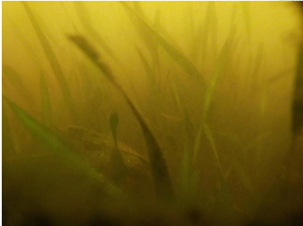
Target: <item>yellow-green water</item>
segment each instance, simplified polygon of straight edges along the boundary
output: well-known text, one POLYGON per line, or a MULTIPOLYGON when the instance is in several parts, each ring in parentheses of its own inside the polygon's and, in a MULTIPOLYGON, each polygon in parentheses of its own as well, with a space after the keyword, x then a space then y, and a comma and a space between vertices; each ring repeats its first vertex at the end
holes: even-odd
MULTIPOLYGON (((296 73, 299 47, 302 35, 300 13, 295 4, 280 2, 91 2, 3 2, 3 31, 2 86, 4 96, 34 117, 34 122, 24 127, 28 117, 23 122, 14 109, 5 100, 3 106, 3 161, 4 195, 8 218, 12 225, 18 225, 41 205, 41 209, 63 220, 67 212, 53 210, 64 196, 72 213, 82 211, 80 202, 91 203, 92 213, 104 212, 114 218, 111 207, 102 211, 107 202, 90 190, 94 185, 94 180, 77 175, 91 166, 97 172, 111 181, 110 174, 104 171, 111 163, 111 153, 115 150, 110 123, 111 113, 116 112, 119 118, 117 134, 118 146, 128 167, 134 172, 119 189, 131 197, 128 201, 116 199, 125 206, 138 198, 145 200, 157 200, 148 153, 150 143, 146 142, 146 136, 125 98, 91 60, 99 53, 98 62, 102 62, 125 91, 127 96, 136 105, 158 143, 168 169, 176 200, 186 199, 206 215, 207 221, 212 222, 212 217, 226 219, 232 222, 244 221, 260 216, 258 210, 270 206, 264 219, 275 221, 274 215, 281 212, 275 208, 276 203, 287 203, 282 211, 293 213, 302 206, 303 199, 298 189, 302 183, 299 145, 298 151, 291 155, 292 137, 290 131, 293 84, 296 73), (70 39, 70 37, 84 37, 92 51, 88 58, 70 39), (281 180, 276 181, 290 155, 294 162, 295 168, 281 180), (75 173, 69 162, 82 160, 89 164, 75 173), (68 160, 64 162, 54 153, 54 148, 63 151, 68 160), (290 198, 283 193, 284 185, 296 193, 290 198), (65 134, 73 128, 81 132, 72 137, 65 134), (272 193, 267 204, 261 204, 264 196, 272 193), (20 203, 11 198, 17 194, 22 198, 20 203), (22 215, 13 222, 14 214, 22 215), (54 202, 48 201, 50 194, 54 202), (71 188, 75 190, 66 195, 71 188), (78 183, 83 185, 76 189, 78 183), (290 199, 299 200, 293 203, 290 199)), ((169 221, 180 211, 186 213, 188 204, 178 200, 169 217, 161 212, 164 207, 150 208, 145 202, 146 212, 155 211, 148 217, 161 215, 169 221)), ((80 221, 86 222, 89 210, 85 210, 80 221)), ((133 217, 117 211, 117 218, 133 217)), ((144 219, 144 210, 135 209, 144 219)), ((97 185, 97 189, 102 190, 102 183, 97 185)))

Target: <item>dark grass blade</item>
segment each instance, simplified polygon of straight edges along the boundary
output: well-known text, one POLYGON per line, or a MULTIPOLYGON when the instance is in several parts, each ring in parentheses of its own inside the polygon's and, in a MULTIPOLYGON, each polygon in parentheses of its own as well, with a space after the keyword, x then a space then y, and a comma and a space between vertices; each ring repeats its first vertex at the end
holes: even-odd
POLYGON ((122 184, 125 179, 126 175, 126 167, 120 151, 118 147, 117 136, 117 130, 119 122, 119 118, 117 113, 116 112, 112 112, 110 116, 110 125, 114 142, 114 147, 115 147, 111 155, 111 160, 110 164, 111 170, 110 168, 111 177, 118 185, 122 184))
POLYGON ((76 123, 77 121, 77 114, 75 106, 71 95, 70 90, 62 69, 58 60, 47 38, 43 32, 42 29, 36 19, 34 14, 30 8, 27 2, 22 2, 22 3, 27 14, 30 20, 42 47, 46 56, 55 75, 58 82, 65 101, 70 112, 71 116, 76 123))
POLYGON ((28 104, 32 111, 33 110, 35 109, 33 107, 35 103, 33 98, 26 86, 23 82, 20 75, 19 74, 13 67, 6 65, 2 68, 3 75, 3 79, 8 79, 10 83, 14 86, 15 90, 23 97, 26 103, 28 103, 28 104))
POLYGON ((151 36, 155 37, 158 42, 174 60, 174 61, 182 67, 191 77, 200 81, 202 80, 202 84, 205 85, 204 77, 202 75, 199 71, 194 65, 179 49, 174 46, 169 42, 160 34, 153 28, 142 18, 135 12, 134 12, 126 3, 122 2, 121 3, 126 11, 132 22, 133 20, 134 22, 134 17, 138 23, 134 23, 135 26, 140 30, 146 30, 146 36, 151 36))
POLYGON ((51 153, 59 156, 68 164, 74 167, 78 172, 87 176, 95 180, 100 182, 104 185, 104 189, 106 193, 112 195, 116 195, 121 192, 102 175, 100 174, 79 156, 72 152, 68 146, 61 140, 60 136, 44 125, 39 122, 25 111, 17 105, 4 96, 3 98, 7 104, 8 104, 19 119, 23 125, 31 135, 45 145, 51 153))
POLYGON ((116 55, 115 55, 113 51, 103 38, 101 36, 92 25, 92 24, 90 21, 89 14, 85 5, 85 2, 77 1, 78 2, 74 2, 75 8, 81 23, 82 23, 83 27, 87 32, 87 33, 91 35, 91 36, 104 50, 110 57, 116 61, 118 61, 118 59, 116 55))
POLYGON ((40 74, 40 78, 41 96, 42 116, 42 122, 46 125, 50 127, 52 124, 52 110, 51 101, 50 99, 48 87, 46 82, 44 74, 41 70, 40 74))
POLYGON ((105 63, 101 61, 99 55, 92 47, 83 36, 75 35, 68 38, 75 43, 98 68, 121 94, 126 101, 129 106, 140 124, 148 151, 149 159, 151 167, 152 175, 155 186, 156 193, 159 197, 164 198, 171 197, 173 194, 173 190, 169 174, 166 163, 163 157, 162 152, 158 143, 156 139, 147 122, 140 112, 137 106, 129 97, 127 93, 124 89, 116 80, 114 76, 111 72, 109 68, 105 63))
POLYGON ((11 20, 10 21, 10 22, 16 34, 16 35, 20 41, 23 45, 24 47, 31 56, 33 60, 34 61, 36 66, 40 65, 41 61, 37 53, 34 49, 29 43, 26 39, 24 34, 23 34, 15 23, 11 20))
POLYGON ((151 103, 151 110, 153 106, 155 108, 159 102, 159 93, 156 80, 156 76, 155 71, 149 64, 146 58, 137 46, 137 50, 143 65, 145 70, 145 72, 149 81, 151 101, 150 105, 151 103))

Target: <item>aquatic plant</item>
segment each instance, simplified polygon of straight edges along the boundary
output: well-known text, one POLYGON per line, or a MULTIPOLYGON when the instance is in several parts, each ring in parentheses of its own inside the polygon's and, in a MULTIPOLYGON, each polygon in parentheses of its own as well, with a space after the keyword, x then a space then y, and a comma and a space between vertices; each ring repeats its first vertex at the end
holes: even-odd
POLYGON ((74 208, 84 213, 79 218, 84 225, 94 216, 102 216, 95 221, 105 224, 119 224, 113 219, 124 218, 137 223, 144 218, 153 221, 158 217, 184 224, 240 224, 250 218, 259 218, 270 223, 276 221, 269 215, 278 211, 274 208, 276 203, 285 201, 290 203, 285 209, 292 211, 290 178, 292 174, 291 159, 298 153, 288 151, 288 137, 293 136, 294 143, 300 140, 301 118, 301 93, 302 55, 296 64, 291 60, 281 63, 282 56, 270 56, 266 44, 254 43, 254 19, 252 5, 248 3, 229 3, 230 17, 223 22, 228 29, 221 29, 220 3, 209 2, 203 7, 197 3, 172 3, 174 7, 190 11, 193 16, 186 16, 179 30, 173 30, 177 25, 167 25, 166 21, 172 14, 164 15, 162 10, 149 11, 145 4, 140 2, 102 3, 55 3, 64 21, 71 27, 56 37, 33 3, 22 2, 21 6, 33 34, 29 36, 12 20, 10 22, 18 40, 26 49, 28 58, 32 58, 34 70, 29 73, 23 67, 8 60, 3 63, 3 162, 6 221, 12 225, 26 224, 27 219, 13 219, 16 213, 27 216, 42 203, 41 211, 50 217, 56 216, 56 223, 65 224, 64 210, 74 208), (281 101, 281 90, 290 91, 284 87, 292 73, 297 77, 293 94, 288 94, 289 101, 281 101), (118 33, 119 23, 113 25, 108 18, 117 17, 116 10, 120 13, 120 21, 126 24, 127 35, 116 38, 110 30, 118 33), (285 107, 294 98, 292 109, 292 134, 287 133, 288 123, 283 121, 288 113, 283 107, 278 111, 277 103, 285 107), (113 11, 103 10, 96 24, 90 5, 111 4, 113 11), (12 197, 17 195, 35 201, 30 204, 25 200, 21 204, 12 197), (32 90, 28 84, 35 80, 38 88, 32 90), (165 208, 171 209, 171 216, 165 215, 165 208), (83 211, 83 206, 89 206, 88 212, 83 211), (40 198, 35 199, 37 190, 40 198), (37 38, 33 45, 32 37, 37 38), (279 67, 270 65, 280 63, 279 67))

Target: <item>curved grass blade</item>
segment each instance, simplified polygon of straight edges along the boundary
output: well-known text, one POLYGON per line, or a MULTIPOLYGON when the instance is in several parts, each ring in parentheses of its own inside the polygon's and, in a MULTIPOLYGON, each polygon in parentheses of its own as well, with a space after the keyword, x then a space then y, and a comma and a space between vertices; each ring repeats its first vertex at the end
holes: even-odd
POLYGON ((22 3, 27 14, 37 35, 45 54, 55 75, 60 87, 61 92, 70 112, 71 116, 76 123, 77 121, 77 114, 75 106, 71 95, 70 90, 62 69, 58 60, 50 44, 42 30, 27 2, 22 2, 22 3))
POLYGON ((139 123, 143 133, 148 151, 149 159, 151 167, 152 175, 157 195, 162 198, 167 198, 173 196, 173 190, 169 174, 166 163, 163 157, 162 152, 158 143, 151 129, 146 120, 142 115, 137 106, 129 97, 127 93, 123 87, 117 82, 114 76, 111 72, 108 66, 103 62, 100 59, 98 52, 95 51, 83 36, 75 35, 69 37, 70 40, 75 43, 98 68, 121 94, 126 101, 129 106, 137 119, 139 123))
POLYGON ((229 40, 228 38, 222 48, 215 66, 214 72, 212 76, 212 79, 206 91, 206 95, 204 101, 204 107, 203 112, 202 119, 199 130, 198 135, 196 138, 196 143, 194 156, 197 156, 197 152, 200 145, 200 141, 203 130, 210 145, 214 156, 216 160, 216 164, 219 171, 221 188, 222 193, 221 194, 223 203, 229 206, 232 206, 232 195, 227 181, 224 175, 219 156, 214 136, 212 131, 207 122, 213 103, 213 99, 218 82, 220 77, 224 72, 224 71, 229 54, 230 50, 229 40))
POLYGON ((79 156, 72 152, 69 148, 60 138, 60 136, 44 125, 39 122, 16 104, 10 101, 7 97, 3 96, 3 98, 13 111, 30 134, 39 141, 46 146, 51 153, 59 156, 69 164, 75 168, 78 172, 83 174, 103 184, 105 192, 110 195, 117 195, 121 192, 115 186, 102 175, 99 173, 87 163, 79 156))
MULTIPOLYGON (((141 39, 149 53, 151 53, 152 58, 155 60, 157 59, 158 55, 157 46, 157 42, 155 38, 148 28, 142 23, 138 20, 131 14, 129 14, 129 17, 131 21, 135 27, 141 39)), ((146 21, 149 22, 149 20, 146 15, 142 9, 141 4, 138 2, 134 2, 134 7, 137 14, 138 15, 146 21)))
POLYGON ((21 95, 28 104, 32 111, 33 110, 34 110, 33 106, 35 103, 33 98, 26 86, 23 82, 20 75, 19 74, 13 67, 6 65, 4 65, 2 69, 3 74, 3 78, 7 78, 10 82, 15 88, 17 92, 21 95))
POLYGON ((195 79, 200 80, 202 80, 203 85, 205 85, 205 82, 203 76, 190 60, 179 50, 170 43, 161 35, 155 30, 142 18, 128 6, 128 5, 123 2, 121 2, 121 3, 132 21, 134 17, 139 23, 140 25, 139 27, 136 22, 134 24, 139 30, 143 27, 152 35, 156 38, 158 42, 174 60, 177 64, 178 64, 191 76, 195 79))
POLYGON ((76 2, 74 2, 75 8, 81 23, 83 24, 83 27, 91 36, 104 50, 110 57, 116 61, 118 61, 118 59, 111 48, 110 47, 106 42, 100 35, 92 25, 92 24, 90 21, 89 14, 86 7, 85 8, 84 2, 78 1, 76 2))
POLYGON ((148 78, 149 82, 151 95, 153 99, 153 104, 158 103, 159 97, 159 91, 158 93, 157 88, 155 76, 155 72, 149 64, 146 58, 137 46, 137 50, 139 54, 141 60, 145 70, 145 72, 148 78))

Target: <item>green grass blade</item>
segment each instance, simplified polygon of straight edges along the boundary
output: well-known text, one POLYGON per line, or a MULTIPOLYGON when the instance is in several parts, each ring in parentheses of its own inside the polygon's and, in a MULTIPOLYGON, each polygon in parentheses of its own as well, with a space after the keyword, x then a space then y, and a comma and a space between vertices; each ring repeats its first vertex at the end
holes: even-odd
POLYGON ((202 120, 203 121, 207 120, 208 116, 210 113, 211 107, 213 103, 213 99, 215 92, 220 76, 222 76, 224 68, 226 64, 229 55, 229 39, 227 39, 221 51, 215 66, 213 74, 212 74, 210 83, 207 88, 206 91, 204 102, 204 104, 202 120))
POLYGON ((22 2, 22 3, 27 14, 30 20, 42 47, 46 56, 55 75, 60 87, 61 92, 70 112, 72 118, 73 118, 74 122, 77 122, 77 118, 78 118, 76 109, 71 95, 70 90, 62 69, 58 60, 50 44, 36 19, 34 14, 30 8, 27 2, 22 2))
POLYGON ((52 110, 51 101, 50 99, 48 87, 46 82, 44 74, 41 70, 40 74, 40 78, 41 96, 42 116, 42 120, 44 124, 50 127, 52 124, 52 110))
MULTIPOLYGON (((209 143, 214 156, 216 160, 216 164, 219 171, 221 188, 222 194, 221 192, 223 203, 231 207, 232 203, 232 197, 230 189, 228 184, 225 178, 218 153, 214 136, 212 131, 207 122, 209 114, 210 114, 213 103, 215 91, 220 77, 223 75, 226 64, 229 54, 229 37, 222 48, 215 66, 211 79, 209 86, 207 87, 204 102, 204 106, 202 118, 197 138, 196 139, 196 146, 200 146, 200 142, 199 139, 201 139, 202 132, 204 132, 209 143)), ((195 157, 197 154, 198 147, 195 147, 195 157)))
POLYGON ((58 134, 57 134, 47 127, 39 122, 25 111, 17 105, 4 96, 3 98, 13 111, 30 134, 39 141, 46 146, 51 153, 59 156, 69 164, 73 166, 78 172, 83 174, 104 184, 104 188, 107 193, 115 195, 119 194, 119 190, 107 180, 104 176, 100 174, 79 156, 73 153, 65 143, 61 139, 58 134))
POLYGON ((205 67, 207 57, 206 53, 208 52, 207 49, 209 41, 210 34, 211 20, 210 2, 209 1, 205 16, 204 23, 201 23, 198 29, 195 41, 194 43, 196 43, 196 55, 198 55, 200 50, 201 53, 201 66, 203 70, 205 67))
POLYGON ((221 188, 221 200, 223 203, 223 204, 228 206, 231 207, 233 206, 232 193, 231 193, 229 185, 224 175, 223 170, 218 153, 218 151, 215 143, 215 139, 211 130, 208 124, 205 122, 203 125, 204 131, 209 142, 211 146, 214 156, 215 156, 217 168, 219 169, 220 182, 221 188))
POLYGON ((203 123, 205 124, 203 125, 206 136, 210 144, 216 160, 218 164, 218 166, 223 176, 223 172, 222 167, 220 163, 220 159, 218 153, 217 147, 216 146, 214 137, 212 132, 208 124, 207 123, 203 123))
POLYGON ((174 60, 174 61, 182 67, 191 77, 200 81, 202 80, 202 84, 205 85, 205 82, 203 76, 190 60, 179 50, 170 43, 161 35, 155 30, 143 19, 126 4, 122 1, 121 3, 132 21, 134 17, 141 25, 138 29, 142 29, 142 26, 148 32, 156 38, 158 42, 174 60))
POLYGON ((9 124, 4 103, 2 103, 2 141, 3 139, 2 148, 3 151, 2 156, 4 157, 11 156, 17 153, 16 150, 16 148, 14 144, 14 140, 11 133, 11 129, 9 124))
POLYGON ((177 103, 178 109, 183 119, 183 156, 181 161, 180 180, 179 189, 181 193, 187 197, 194 197, 198 189, 199 179, 199 175, 200 175, 199 171, 195 165, 195 157, 193 157, 194 152, 192 147, 193 133, 193 124, 188 111, 186 107, 183 105, 181 103, 178 90, 175 83, 172 83, 172 87, 175 99, 177 103))
MULTIPOLYGON (((186 126, 186 122, 185 120, 184 124, 183 139, 183 156, 181 162, 180 182, 180 186, 179 190, 183 193, 185 194, 189 192, 189 185, 191 178, 190 180, 192 170, 190 149, 189 144, 189 134, 187 133, 186 126)), ((178 108, 179 112, 183 117, 184 119, 184 112, 181 103, 178 90, 175 83, 172 83, 172 87, 175 99, 177 103, 178 108)))
POLYGON ((113 137, 115 144, 117 144, 117 130, 119 122, 119 118, 117 113, 116 112, 112 112, 110 116, 110 125, 113 137))

